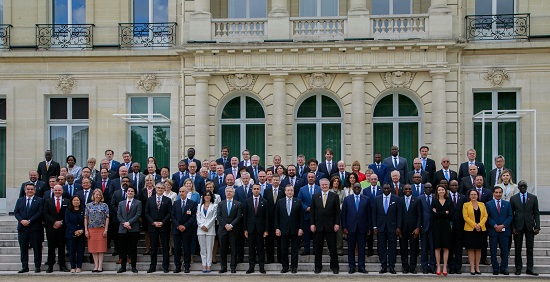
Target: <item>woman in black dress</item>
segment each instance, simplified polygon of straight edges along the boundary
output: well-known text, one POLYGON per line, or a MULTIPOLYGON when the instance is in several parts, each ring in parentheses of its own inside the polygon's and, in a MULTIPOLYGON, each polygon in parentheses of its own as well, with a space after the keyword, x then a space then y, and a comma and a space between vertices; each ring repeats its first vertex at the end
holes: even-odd
POLYGON ((433 229, 432 234, 437 268, 436 269, 436 274, 439 275, 443 274, 445 276, 448 274, 447 269, 447 263, 449 252, 449 248, 451 244, 450 237, 451 239, 451 220, 453 212, 452 211, 453 207, 452 202, 449 198, 446 188, 442 185, 438 185, 437 190, 435 194, 434 201, 432 201, 433 225, 432 223, 433 229), (443 271, 441 272, 440 264, 441 260, 441 249, 443 249, 443 271))

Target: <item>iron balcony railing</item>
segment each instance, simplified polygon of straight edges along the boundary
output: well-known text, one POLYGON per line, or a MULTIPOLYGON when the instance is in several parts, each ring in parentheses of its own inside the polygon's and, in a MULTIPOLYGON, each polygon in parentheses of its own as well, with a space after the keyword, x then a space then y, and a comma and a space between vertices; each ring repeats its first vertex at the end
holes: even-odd
POLYGON ((0 27, 0 49, 10 49, 11 45, 10 44, 10 30, 12 26, 13 25, 7 24, 1 24, 0 27))
POLYGON ((529 39, 530 35, 530 13, 525 13, 523 14, 507 14, 485 15, 472 15, 466 16, 466 36, 468 41, 481 40, 496 40, 519 39, 529 39))
POLYGON ((93 48, 93 30, 94 24, 36 24, 36 45, 37 49, 64 48, 77 48, 82 49, 93 48))
POLYGON ((147 47, 172 47, 176 45, 176 30, 177 22, 166 22, 164 23, 119 23, 119 44, 120 48, 147 47))

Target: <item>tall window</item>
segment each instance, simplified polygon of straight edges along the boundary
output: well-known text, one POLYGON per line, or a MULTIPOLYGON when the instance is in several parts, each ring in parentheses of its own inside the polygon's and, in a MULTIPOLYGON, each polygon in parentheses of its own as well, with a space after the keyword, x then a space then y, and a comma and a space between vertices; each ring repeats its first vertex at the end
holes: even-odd
MULTIPOLYGON (((6 198, 6 123, 5 125, 6 117, 6 99, 1 97, 0 102, 0 199, 6 198)), ((1 3, 2 0, 0 0, 0 5, 1 3)))
POLYGON ((86 0, 53 0, 53 24, 86 24, 86 0))
POLYGON ((372 15, 383 15, 404 14, 412 14, 412 0, 372 0, 372 15))
POLYGON ((475 15, 487 15, 508 14, 513 14, 515 10, 514 0, 475 0, 475 15))
POLYGON ((133 0, 133 16, 134 14, 133 23, 161 23, 168 22, 168 0, 133 0))
POLYGON ((48 121, 49 137, 49 148, 53 153, 53 159, 64 165, 67 155, 74 155, 77 161, 77 165, 84 166, 87 164, 88 152, 88 129, 89 107, 88 98, 73 97, 67 98, 57 98, 53 97, 49 99, 49 117, 48 121))
POLYGON ((229 18, 267 18, 267 0, 229 0, 229 18))
POLYGON ((316 158, 321 162, 324 158, 324 149, 331 148, 334 152, 334 159, 339 161, 342 157, 342 139, 343 141, 342 126, 343 120, 340 108, 336 101, 320 92, 316 92, 311 96, 307 98, 299 105, 295 121, 297 130, 296 139, 296 153, 305 155, 307 159, 312 158, 316 158))
POLYGON ((219 122, 221 127, 221 135, 220 146, 228 146, 230 151, 235 156, 240 157, 240 152, 247 148, 252 155, 259 155, 261 164, 265 164, 265 115, 264 110, 260 102, 244 93, 237 96, 226 103, 221 114, 221 118, 219 122))
POLYGON ((421 118, 416 104, 408 97, 402 94, 394 93, 384 97, 376 104, 373 115, 373 143, 374 153, 379 152, 384 157, 390 156, 390 146, 395 145, 399 146, 399 154, 408 160, 408 167, 412 167, 412 161, 417 155, 417 151, 419 147, 420 126, 421 118))
POLYGON ((3 0, 0 0, 0 25, 4 23, 3 20, 3 0))
POLYGON ((299 0, 299 17, 318 17, 339 16, 339 8, 338 10, 339 0, 299 0))
POLYGON ((130 97, 130 112, 132 115, 130 122, 130 145, 133 159, 138 162, 144 167, 147 163, 147 157, 154 156, 159 167, 170 165, 170 97, 164 96, 150 96, 146 97, 130 97))
MULTIPOLYGON (((476 149, 478 160, 482 161, 485 165, 486 171, 486 175, 488 175, 494 164, 493 158, 499 154, 505 156, 505 167, 512 169, 513 179, 517 182, 517 166, 519 146, 519 117, 507 115, 503 115, 503 112, 494 113, 489 113, 485 121, 485 154, 482 156, 482 126, 481 117, 474 118, 474 148, 476 149)), ((474 93, 474 115, 484 110, 512 110, 512 114, 517 108, 517 102, 518 96, 516 92, 511 91, 507 92, 503 91, 494 91, 490 92, 482 92, 474 93)))

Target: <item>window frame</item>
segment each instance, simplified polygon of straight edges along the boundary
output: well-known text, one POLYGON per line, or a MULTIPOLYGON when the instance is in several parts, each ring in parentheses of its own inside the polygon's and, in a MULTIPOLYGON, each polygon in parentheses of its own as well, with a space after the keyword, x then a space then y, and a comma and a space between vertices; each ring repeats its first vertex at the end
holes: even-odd
MULTIPOLYGON (((323 17, 321 18, 330 17, 336 17, 340 15, 340 0, 336 0, 338 1, 336 12, 334 16, 323 16, 322 13, 322 0, 314 0, 317 2, 316 5, 316 15, 314 16, 304 16, 301 14, 301 10, 300 8, 298 9, 299 17, 307 18, 314 17, 323 17)), ((299 8, 300 6, 300 2, 303 0, 299 0, 298 5, 299 8)))
MULTIPOLYGON (((394 2, 398 2, 401 0, 389 0, 388 3, 389 7, 388 8, 389 13, 387 15, 402 15, 413 14, 413 4, 414 0, 410 0, 410 2, 409 13, 405 14, 395 14, 394 11, 394 2)), ((371 14, 377 16, 381 15, 385 15, 387 14, 373 14, 375 13, 371 14)), ((374 10, 372 6, 372 3, 371 6, 371 10, 374 10)))
MULTIPOLYGON (((73 15, 73 7, 72 9, 73 4, 73 0, 67 0, 67 23, 56 23, 55 20, 55 5, 56 0, 52 0, 50 3, 51 11, 51 16, 52 16, 51 20, 52 24, 57 24, 62 25, 66 24, 69 25, 73 24, 74 20, 73 15)), ((84 19, 84 23, 81 24, 86 24, 86 16, 84 19)), ((85 6, 85 9, 87 9, 87 6, 85 6)), ((86 1, 83 2, 86 4, 86 1)))
MULTIPOLYGON (((245 4, 246 14, 245 19, 262 19, 267 18, 268 14, 268 1, 266 0, 243 0, 247 2, 245 4), (250 6, 250 2, 253 1, 265 1, 266 10, 265 12, 265 16, 261 17, 251 17, 250 14, 251 9, 250 6)), ((232 7, 231 2, 234 0, 227 0, 228 2, 227 12, 228 18, 233 19, 242 19, 238 17, 232 17, 232 7)))

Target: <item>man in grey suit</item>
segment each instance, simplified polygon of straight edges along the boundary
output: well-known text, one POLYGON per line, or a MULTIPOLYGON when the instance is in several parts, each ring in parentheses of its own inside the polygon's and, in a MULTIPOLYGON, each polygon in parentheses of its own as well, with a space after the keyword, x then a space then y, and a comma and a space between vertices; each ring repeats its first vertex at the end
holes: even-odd
POLYGON ((405 183, 405 179, 407 175, 408 171, 408 167, 407 160, 399 155, 399 150, 398 146, 392 146, 391 149, 391 156, 385 159, 384 159, 383 163, 387 165, 388 166, 388 170, 391 174, 391 172, 396 170, 400 172, 400 183, 403 184, 405 183))
POLYGON ((517 184, 520 193, 513 196, 510 200, 512 207, 513 214, 512 229, 514 235, 515 251, 515 264, 516 270, 515 275, 520 275, 522 268, 522 259, 521 255, 522 251, 523 238, 525 237, 526 242, 527 266, 526 274, 536 276, 538 276, 538 273, 534 272, 533 266, 534 266, 533 254, 534 242, 534 236, 539 234, 540 228, 540 215, 537 196, 527 192, 527 185, 526 181, 522 180, 517 184))
POLYGON ((505 162, 505 158, 501 155, 497 155, 494 159, 494 161, 496 168, 490 171, 488 179, 488 183, 487 187, 492 187, 497 184, 500 177, 500 176, 504 170, 508 170, 512 171, 508 168, 504 168, 505 162))
POLYGON ((135 199, 136 189, 132 186, 126 187, 126 195, 127 199, 118 203, 117 218, 120 223, 118 230, 118 235, 120 250, 120 254, 121 266, 117 272, 118 273, 126 272, 126 268, 127 258, 129 257, 131 264, 131 271, 134 273, 139 273, 136 267, 137 259, 137 244, 140 233, 140 228, 139 219, 142 212, 142 203, 137 199, 135 199))

